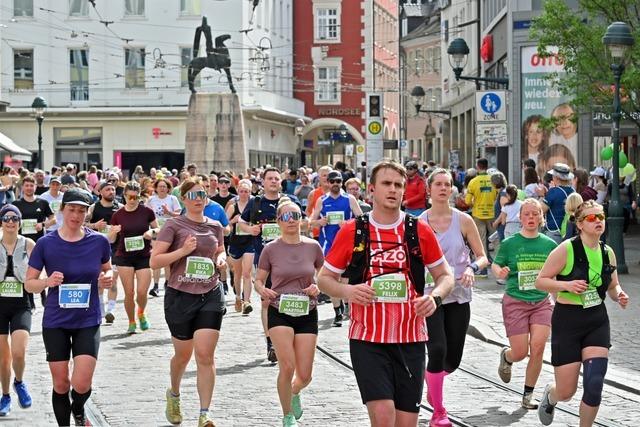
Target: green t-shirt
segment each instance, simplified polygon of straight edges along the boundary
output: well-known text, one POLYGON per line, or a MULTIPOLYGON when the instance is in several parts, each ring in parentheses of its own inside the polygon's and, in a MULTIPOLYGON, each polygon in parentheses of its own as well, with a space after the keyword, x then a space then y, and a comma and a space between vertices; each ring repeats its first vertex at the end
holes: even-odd
POLYGON ((493 262, 501 267, 508 266, 510 269, 505 290, 506 294, 516 299, 528 302, 535 302, 540 301, 547 297, 548 293, 535 289, 534 282, 550 253, 557 245, 552 239, 540 233, 536 238, 526 238, 519 232, 502 241, 498 253, 493 262))
MULTIPOLYGON (((595 250, 583 244, 589 265, 588 279, 589 278, 587 291, 595 289, 601 285, 602 285, 602 279, 600 273, 602 270, 603 261, 600 247, 595 250)), ((562 275, 566 275, 570 273, 573 268, 574 262, 574 255, 573 246, 570 241, 565 246, 567 253, 567 259, 564 269, 558 274, 562 275)), ((567 291, 562 291, 557 294, 566 300, 574 302, 581 305, 582 301, 580 296, 567 291)), ((612 256, 612 250, 608 245, 604 245, 609 254, 610 260, 612 256)))

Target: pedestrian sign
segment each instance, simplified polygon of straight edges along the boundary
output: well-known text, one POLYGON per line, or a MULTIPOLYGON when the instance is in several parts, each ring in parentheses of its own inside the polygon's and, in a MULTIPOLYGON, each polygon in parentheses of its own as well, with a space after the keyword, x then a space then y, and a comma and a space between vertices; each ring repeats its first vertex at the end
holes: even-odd
POLYGON ((369 123, 368 129, 371 134, 376 135, 380 133, 382 129, 381 123, 377 121, 373 121, 369 123))
POLYGON ((495 90, 491 91, 476 91, 476 122, 495 122, 506 121, 506 102, 505 104, 506 92, 503 90, 495 90))

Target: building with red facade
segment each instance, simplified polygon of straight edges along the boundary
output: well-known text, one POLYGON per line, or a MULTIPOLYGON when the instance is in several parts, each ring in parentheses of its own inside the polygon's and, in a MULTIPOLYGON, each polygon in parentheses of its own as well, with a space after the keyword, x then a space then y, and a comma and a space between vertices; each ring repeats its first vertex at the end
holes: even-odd
POLYGON ((389 140, 398 139, 398 13, 398 3, 393 0, 370 0, 358 1, 336 0, 300 0, 295 2, 293 11, 294 53, 294 97, 305 103, 305 116, 312 120, 306 124, 301 136, 301 154, 300 163, 312 166, 343 161, 349 166, 356 167, 356 155, 366 144, 365 122, 366 118, 365 100, 367 92, 379 92, 384 94, 384 137, 389 140), (343 123, 348 131, 346 136, 338 130, 343 123))

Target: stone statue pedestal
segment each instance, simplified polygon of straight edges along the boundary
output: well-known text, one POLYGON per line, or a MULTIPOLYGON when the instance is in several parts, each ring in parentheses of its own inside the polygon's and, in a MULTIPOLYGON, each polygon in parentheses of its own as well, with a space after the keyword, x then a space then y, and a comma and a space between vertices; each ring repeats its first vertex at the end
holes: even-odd
POLYGON ((243 118, 239 100, 237 94, 205 93, 197 93, 190 96, 186 128, 185 153, 185 164, 193 163, 197 165, 200 173, 208 174, 212 170, 219 172, 227 170, 244 174, 247 168, 247 161, 245 151, 243 118))

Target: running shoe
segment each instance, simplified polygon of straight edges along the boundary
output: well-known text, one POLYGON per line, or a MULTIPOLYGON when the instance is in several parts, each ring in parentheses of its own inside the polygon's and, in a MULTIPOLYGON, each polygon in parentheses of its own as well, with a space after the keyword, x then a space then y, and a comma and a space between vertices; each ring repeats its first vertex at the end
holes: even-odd
POLYGON ((24 409, 32 406, 32 399, 29 393, 26 385, 24 381, 18 383, 14 381, 14 389, 18 397, 19 402, 19 406, 24 409))
POLYGON ((528 393, 524 393, 523 395, 522 404, 522 408, 530 410, 536 409, 538 408, 538 404, 532 403, 533 399, 533 394, 534 393, 530 392, 528 393))
POLYGON ((291 405, 291 410, 296 420, 298 420, 302 417, 303 413, 303 410, 301 404, 300 394, 299 393, 297 394, 292 394, 291 405))
POLYGON ((174 397, 169 387, 166 392, 166 408, 165 413, 167 421, 172 424, 177 425, 182 423, 182 417, 180 399, 179 395, 174 397))
POLYGON ((11 399, 10 395, 3 395, 0 399, 0 416, 7 416, 11 410, 11 399))
POLYGON ((243 310, 243 304, 241 299, 240 298, 236 298, 235 301, 235 311, 238 312, 242 312, 243 310))
POLYGON ((242 307, 242 313, 243 315, 247 315, 251 313, 253 310, 251 303, 247 302, 243 302, 242 307))
POLYGON ((474 276, 481 278, 488 278, 488 270, 489 269, 485 268, 481 270, 474 276))
POLYGON ((290 414, 285 415, 283 419, 283 424, 282 422, 283 427, 298 427, 298 425, 296 421, 296 419, 292 413, 288 413, 290 414))
POLYGON ((76 426, 83 426, 81 427, 91 426, 90 422, 87 421, 83 408, 82 413, 78 414, 72 413, 74 422, 75 427, 76 426))
POLYGON ((153 296, 154 297, 158 297, 159 295, 159 288, 156 286, 155 286, 149 291, 149 295, 153 296))
POLYGON ((107 324, 113 324, 115 317, 113 313, 111 312, 107 312, 105 315, 105 319, 107 324))
POLYGON ((429 423, 429 427, 452 427, 452 424, 448 418, 447 410, 443 409, 440 411, 434 411, 434 412, 429 423))
POLYGON ((150 325, 147 319, 145 314, 143 314, 139 316, 140 329, 143 331, 145 331, 149 329, 150 325))
POLYGON ((199 417, 198 423, 198 427, 215 427, 215 425, 213 421, 209 416, 208 414, 201 414, 199 417))
POLYGON ((555 406, 550 403, 549 396, 552 385, 551 384, 547 384, 544 390, 542 398, 538 407, 538 413, 539 419, 542 424, 546 426, 550 425, 553 421, 554 416, 555 406))
POLYGON ((512 364, 507 361, 505 357, 507 349, 508 351, 510 347, 504 347, 500 353, 500 361, 498 369, 498 374, 502 381, 506 383, 510 383, 512 372, 512 364))
POLYGON ((335 327, 340 327, 342 326, 343 316, 342 314, 336 314, 333 321, 332 326, 335 327))
POLYGON ((131 323, 130 322, 127 331, 128 334, 135 334, 136 332, 136 323, 134 322, 131 323))
POLYGON ((277 355, 275 349, 272 347, 274 346, 271 346, 267 348, 267 358, 269 362, 273 363, 277 363, 277 355))

